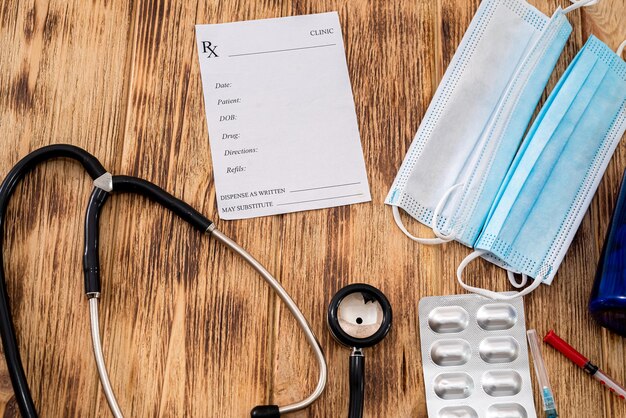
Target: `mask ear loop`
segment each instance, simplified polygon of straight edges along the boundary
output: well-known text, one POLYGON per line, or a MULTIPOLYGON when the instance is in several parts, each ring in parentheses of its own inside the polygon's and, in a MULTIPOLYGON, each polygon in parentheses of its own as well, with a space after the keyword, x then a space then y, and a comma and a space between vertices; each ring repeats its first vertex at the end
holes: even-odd
POLYGON ((626 40, 624 40, 618 47, 616 51, 616 54, 621 57, 622 57, 623 53, 626 48, 626 40))
POLYGON ((564 9, 563 8, 563 13, 566 14, 579 8, 587 6, 591 6, 596 4, 601 0, 569 0, 572 4, 564 9))
MULTIPOLYGON (((540 276, 534 279, 534 282, 523 290, 510 295, 504 295, 500 293, 486 289, 481 288, 468 285, 463 281, 462 274, 467 265, 475 259, 481 257, 489 252, 485 250, 475 250, 466 257, 459 265, 457 272, 457 279, 460 285, 466 290, 492 299, 501 300, 510 300, 527 295, 540 286, 544 278, 540 276)), ((515 281, 515 285, 511 279, 511 275, 508 280, 517 288, 522 286, 517 286, 519 283, 515 281)), ((527 276, 522 274, 522 282, 527 281, 527 276)), ((507 270, 507 276, 509 272, 512 276, 513 273, 507 270)))
POLYGON ((433 213, 433 216, 431 222, 431 227, 436 236, 445 242, 450 241, 455 239, 456 235, 456 231, 452 230, 448 235, 444 234, 439 228, 437 224, 437 220, 440 216, 442 210, 449 197, 455 190, 464 185, 464 183, 457 183, 448 189, 444 194, 438 203, 433 213))
POLYGON ((527 274, 521 273, 521 280, 518 282, 515 277, 515 273, 511 270, 506 270, 507 272, 507 277, 510 283, 513 287, 518 288, 518 289, 523 287, 527 284, 528 278, 527 274))
POLYGON ((456 236, 456 232, 452 231, 447 235, 442 232, 437 225, 437 221, 443 208, 451 193, 458 188, 462 186, 465 183, 459 183, 454 185, 447 190, 439 201, 434 211, 430 226, 437 237, 438 238, 428 238, 416 237, 409 232, 402 221, 398 206, 392 206, 392 211, 394 220, 401 231, 412 240, 425 245, 436 245, 445 243, 454 240, 456 236))

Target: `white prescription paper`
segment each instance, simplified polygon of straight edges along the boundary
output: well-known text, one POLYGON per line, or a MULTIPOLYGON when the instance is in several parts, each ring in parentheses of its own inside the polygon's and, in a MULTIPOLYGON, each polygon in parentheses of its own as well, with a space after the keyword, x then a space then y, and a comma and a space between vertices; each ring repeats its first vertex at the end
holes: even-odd
POLYGON ((195 25, 219 214, 221 219, 239 219, 352 204, 371 200, 338 15, 334 12, 319 14, 209 25, 195 25))

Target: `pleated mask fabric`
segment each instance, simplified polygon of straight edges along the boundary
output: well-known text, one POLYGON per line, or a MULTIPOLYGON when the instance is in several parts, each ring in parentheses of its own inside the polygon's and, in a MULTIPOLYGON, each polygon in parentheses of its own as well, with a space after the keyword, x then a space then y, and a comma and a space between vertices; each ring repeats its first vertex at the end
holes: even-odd
POLYGON ((395 219, 401 229, 412 239, 425 244, 440 243, 454 239, 472 248, 481 231, 491 204, 513 159, 548 80, 572 30, 565 14, 587 2, 580 2, 563 10, 559 9, 549 18, 523 0, 485 0, 481 4, 451 62, 427 111, 386 199, 387 204, 392 205, 395 219), (422 223, 431 226, 438 238, 431 239, 414 237, 406 229, 400 219, 398 207, 422 223))
POLYGON ((550 95, 530 129, 505 178, 490 209, 487 221, 475 245, 475 250, 460 265, 456 276, 463 287, 473 292, 502 299, 495 292, 470 286, 463 282, 462 273, 465 266, 475 258, 482 257, 510 271, 518 272, 535 279, 535 283, 511 297, 517 297, 529 293, 542 283, 551 283, 571 243, 589 205, 612 155, 626 128, 626 64, 622 58, 596 37, 591 36, 565 72, 550 95))

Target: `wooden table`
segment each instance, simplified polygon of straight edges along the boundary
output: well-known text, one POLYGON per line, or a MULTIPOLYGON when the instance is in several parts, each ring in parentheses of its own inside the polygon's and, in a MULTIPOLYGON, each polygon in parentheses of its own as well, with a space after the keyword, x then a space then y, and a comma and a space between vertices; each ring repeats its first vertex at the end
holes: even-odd
MULTIPOLYGON (((479 2, 462 0, 259 2, 180 1, 176 4, 160 1, 3 1, 0 10, 0 123, 3 141, 0 155, 2 177, 19 158, 41 145, 64 142, 80 145, 96 155, 112 173, 136 175, 151 180, 217 219, 210 154, 193 25, 339 10, 357 113, 373 199, 371 203, 241 221, 218 221, 219 227, 251 251, 277 275, 308 318, 327 355, 329 370, 328 388, 311 409, 292 416, 341 417, 347 412, 347 350, 334 343, 325 326, 326 303, 341 286, 362 280, 381 288, 390 298, 395 314, 392 332, 383 343, 367 352, 368 370, 366 417, 425 417, 426 409, 418 334, 417 303, 422 296, 462 293, 453 276, 456 266, 469 250, 455 242, 435 249, 415 244, 397 230, 384 198, 434 92, 479 2)), ((108 202, 102 220, 103 293, 101 314, 105 354, 122 409, 130 416, 246 417, 253 405, 270 402, 284 403, 300 399, 312 389, 318 374, 313 358, 294 320, 258 276, 228 251, 145 199, 116 196, 108 202)), ((97 376, 91 348, 87 302, 83 294, 81 254, 84 210, 92 185, 82 169, 74 163, 59 160, 38 168, 20 187, 8 210, 4 252, 9 291, 21 352, 33 395, 42 417, 110 416, 97 376)), ((626 161, 626 142, 620 144, 553 286, 542 288, 526 299, 527 326, 543 333, 553 328, 621 382, 626 382, 626 340, 598 327, 588 315, 587 304, 597 262, 626 161)), ((625 417, 626 405, 554 351, 544 350, 561 417, 625 417)), ((614 48, 626 37, 626 1, 602 0, 598 5, 570 15, 574 31, 549 83, 550 90, 591 32, 614 48)), ((508 289, 502 270, 478 262, 470 269, 480 285, 508 289)), ((0 396, 6 416, 18 415, 5 363, 1 361, 0 396)), ((531 0, 542 12, 550 14, 567 0, 531 0)), ((425 235, 428 230, 412 222, 409 227, 425 235)))

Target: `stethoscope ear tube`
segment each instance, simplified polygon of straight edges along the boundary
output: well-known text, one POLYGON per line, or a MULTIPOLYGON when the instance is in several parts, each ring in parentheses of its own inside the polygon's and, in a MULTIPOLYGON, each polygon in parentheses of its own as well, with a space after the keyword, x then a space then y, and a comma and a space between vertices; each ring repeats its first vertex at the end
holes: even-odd
POLYGON ((150 182, 140 178, 117 175, 111 177, 111 189, 107 191, 98 187, 94 187, 88 203, 85 219, 85 244, 83 260, 85 292, 88 298, 97 297, 100 293, 100 265, 98 252, 99 244, 99 218, 101 210, 111 193, 130 193, 143 196, 159 204, 169 210, 201 232, 207 232, 213 225, 212 221, 207 218, 187 203, 175 197, 161 188, 150 182))

